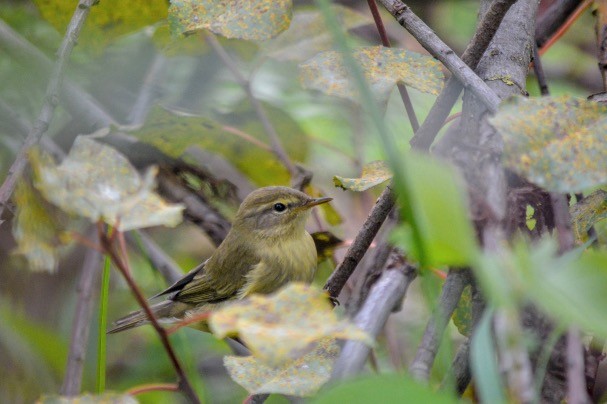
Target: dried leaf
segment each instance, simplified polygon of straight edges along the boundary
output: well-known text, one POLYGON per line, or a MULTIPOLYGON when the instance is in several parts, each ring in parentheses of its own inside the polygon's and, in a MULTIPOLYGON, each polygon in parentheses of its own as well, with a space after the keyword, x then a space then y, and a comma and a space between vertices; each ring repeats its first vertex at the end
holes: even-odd
POLYGON ((361 192, 383 183, 392 178, 393 175, 386 163, 382 161, 373 161, 373 162, 366 164, 362 169, 361 177, 357 178, 346 178, 338 176, 334 176, 333 180, 336 187, 340 187, 345 190, 361 192))
POLYGON ((35 185, 48 200, 66 212, 89 218, 93 223, 101 219, 123 231, 158 225, 175 226, 182 220, 183 205, 167 204, 153 191, 156 169, 149 169, 143 179, 124 156, 111 147, 103 145, 86 137, 80 136, 75 141, 69 154, 60 165, 45 161, 31 161, 37 176, 35 185))
POLYGON ((320 341, 311 351, 299 358, 280 367, 270 367, 251 356, 245 357, 228 356, 224 357, 224 363, 232 379, 252 394, 271 393, 277 393, 295 396, 309 396, 315 394, 321 386, 328 381, 332 372, 333 364, 339 352, 339 348, 333 339, 328 338, 320 341))
POLYGON ((517 97, 502 103, 497 114, 489 120, 504 139, 504 161, 507 166, 540 187, 553 192, 578 192, 607 183, 607 142, 605 136, 607 132, 607 106, 567 96, 547 97, 530 99, 522 97, 517 97))
POLYGON ((603 190, 598 190, 587 196, 570 208, 571 211, 573 227, 573 231, 577 242, 581 244, 588 240, 588 235, 587 233, 593 225, 603 219, 607 218, 607 192, 603 190))
MULTIPOLYGON (((284 32, 267 44, 268 56, 281 61, 294 61, 301 62, 310 58, 321 51, 329 50, 333 44, 332 36, 327 29, 324 17, 317 9, 307 9, 295 11, 290 27, 284 32)), ((343 30, 348 30, 369 24, 373 22, 369 17, 343 5, 335 4, 333 7, 333 11, 343 30)))
POLYGON ((243 301, 235 302, 224 308, 213 313, 210 319, 211 330, 219 338, 238 335, 249 348, 254 356, 267 366, 276 367, 300 357, 309 350, 312 343, 327 337, 359 340, 368 344, 373 344, 372 338, 347 320, 339 320, 325 292, 308 285, 293 282, 274 294, 268 296, 254 295, 243 301))
MULTIPOLYGON (((443 83, 443 76, 440 63, 431 57, 400 49, 375 46, 359 48, 353 51, 353 56, 360 65, 370 86, 372 91, 379 102, 385 105, 393 88, 398 83, 403 83, 420 91, 437 95, 441 90, 443 83)), ((300 66, 300 80, 305 88, 318 90, 326 94, 340 97, 358 103, 360 99, 358 93, 350 79, 350 75, 343 61, 341 53, 334 51, 328 51, 320 53, 300 66)))
POLYGON ((169 21, 171 32, 175 35, 190 34, 203 29, 207 29, 217 34, 230 38, 260 41, 271 39, 289 27, 292 15, 292 0, 287 0, 172 0, 169 9, 169 21))

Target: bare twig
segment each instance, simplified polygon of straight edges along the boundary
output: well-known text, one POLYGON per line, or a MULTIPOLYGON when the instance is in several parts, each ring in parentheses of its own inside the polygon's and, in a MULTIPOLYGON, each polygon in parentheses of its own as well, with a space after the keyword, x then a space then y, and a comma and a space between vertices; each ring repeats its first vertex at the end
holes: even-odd
POLYGON ((133 396, 144 393, 148 392, 157 391, 172 391, 176 392, 179 391, 179 385, 172 383, 165 384, 149 384, 137 386, 130 389, 125 393, 133 396))
POLYGON ((395 198, 389 185, 382 193, 378 200, 346 254, 340 265, 336 268, 327 281, 324 288, 328 291, 331 297, 336 299, 340 293, 347 281, 366 252, 370 245, 395 203, 395 198))
POLYGON ((541 56, 539 54, 538 48, 536 43, 534 43, 533 48, 533 66, 535 75, 537 80, 541 95, 545 96, 549 95, 549 91, 546 79, 541 60, 541 56))
POLYGON ((576 404, 586 404, 590 402, 589 398, 587 394, 585 376, 584 351, 579 332, 575 327, 571 327, 568 332, 567 337, 567 383, 567 403, 576 404))
POLYGON ((161 53, 157 53, 145 77, 137 98, 131 110, 127 119, 127 122, 132 125, 137 125, 143 123, 147 114, 162 91, 162 90, 159 84, 162 82, 161 77, 165 70, 167 63, 167 59, 161 53))
POLYGON ((148 235, 143 231, 138 230, 136 236, 129 232, 126 235, 128 242, 133 245, 139 245, 138 241, 140 240, 143 248, 145 249, 144 253, 152 264, 162 275, 168 284, 173 284, 185 275, 178 264, 148 235))
POLYGON ((556 0, 544 11, 538 19, 535 32, 535 36, 538 47, 542 48, 549 39, 567 19, 570 14, 575 10, 582 1, 583 0, 556 0))
POLYGON ((453 312, 456 308, 464 288, 470 283, 470 274, 468 269, 451 269, 443 286, 438 304, 435 312, 428 323, 414 359, 409 367, 409 371, 413 378, 422 381, 427 381, 439 347, 445 329, 453 312))
POLYGON ((63 384, 61 388, 61 395, 66 396, 75 396, 80 394, 83 368, 87 349, 92 310, 94 303, 93 297, 100 279, 99 272, 102 255, 98 251, 91 249, 87 249, 85 255, 80 278, 77 288, 78 297, 74 317, 70 342, 70 349, 63 384))
POLYGON ((262 124, 272 146, 272 151, 288 170, 293 178, 298 174, 298 169, 291 161, 286 151, 282 145, 277 133, 261 103, 255 96, 252 91, 250 80, 241 73, 233 59, 225 50, 214 35, 210 31, 203 34, 208 43, 235 78, 237 82, 244 90, 251 104, 262 124))
POLYGON ((119 254, 116 250, 111 236, 106 235, 103 230, 103 226, 99 225, 99 237, 106 254, 109 256, 116 267, 123 276, 137 301, 142 308, 153 327, 159 336, 162 344, 179 378, 179 387, 192 403, 196 403, 200 402, 187 377, 174 351, 164 328, 160 326, 143 294, 132 277, 126 260, 121 259, 120 255, 126 256, 126 251, 123 249, 119 254))
POLYGON ((485 106, 491 112, 495 112, 500 101, 496 94, 484 83, 482 79, 459 58, 420 18, 416 16, 406 4, 399 0, 379 0, 382 4, 395 19, 416 38, 421 45, 433 56, 443 63, 443 64, 460 82, 466 89, 471 91, 485 106))
POLYGON ((561 24, 558 28, 546 42, 542 44, 539 52, 541 56, 557 41, 561 38, 579 17, 585 11, 593 4, 593 0, 584 0, 567 18, 562 25, 561 24))
POLYGON ((42 136, 47 130, 52 120, 59 98, 59 94, 62 84, 63 75, 73 48, 78 38, 80 31, 84 24, 92 6, 96 4, 96 0, 80 0, 70 22, 59 49, 57 57, 46 92, 45 100, 40 112, 35 122, 15 160, 11 166, 4 182, 0 188, 0 217, 7 204, 15 188, 17 181, 27 165, 27 153, 29 149, 39 141, 42 136))
MULTIPOLYGON (((419 123, 417 118, 410 98, 406 87, 403 83, 398 83, 397 86, 407 113, 411 125, 414 132, 418 131, 419 123)), ((386 47, 391 47, 391 45, 375 0, 367 0, 368 5, 372 14, 374 21, 381 39, 382 45, 386 47)))
MULTIPOLYGON (((425 121, 413 137, 410 142, 413 147, 428 151, 438 132, 445 122, 462 89, 460 82, 452 76, 447 82, 445 87, 435 102, 425 121)), ((487 12, 483 15, 475 34, 462 55, 462 61, 468 65, 471 69, 475 69, 489 45, 507 12, 516 0, 498 0, 493 2, 487 12)))
MULTIPOLYGON (((372 288, 366 301, 354 320, 355 324, 374 338, 380 333, 393 309, 400 304, 410 284, 416 276, 416 270, 403 260, 401 268, 385 270, 380 279, 372 288)), ((337 380, 353 376, 361 370, 370 352, 370 347, 358 341, 347 341, 344 346, 336 362, 333 370, 332 379, 337 380)))

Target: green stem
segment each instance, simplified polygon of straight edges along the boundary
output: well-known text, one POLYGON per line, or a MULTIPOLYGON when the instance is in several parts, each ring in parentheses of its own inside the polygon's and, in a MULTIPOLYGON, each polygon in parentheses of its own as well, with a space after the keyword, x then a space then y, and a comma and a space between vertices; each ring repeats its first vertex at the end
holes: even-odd
POLYGON ((110 257, 106 255, 104 261, 104 266, 102 276, 102 281, 100 297, 99 319, 98 328, 98 348, 97 377, 96 390, 97 394, 103 393, 105 389, 106 363, 106 339, 107 317, 107 309, 109 289, 110 271, 110 257))

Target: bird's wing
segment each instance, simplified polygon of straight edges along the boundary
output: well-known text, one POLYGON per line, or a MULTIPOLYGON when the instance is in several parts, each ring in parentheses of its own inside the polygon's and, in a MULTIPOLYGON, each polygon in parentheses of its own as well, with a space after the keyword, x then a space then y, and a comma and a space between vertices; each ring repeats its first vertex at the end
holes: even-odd
POLYGON ((166 289, 150 298, 152 299, 172 293, 181 291, 187 284, 191 282, 195 279, 197 275, 200 276, 204 271, 205 265, 208 260, 206 260, 200 264, 189 272, 184 276, 166 289))

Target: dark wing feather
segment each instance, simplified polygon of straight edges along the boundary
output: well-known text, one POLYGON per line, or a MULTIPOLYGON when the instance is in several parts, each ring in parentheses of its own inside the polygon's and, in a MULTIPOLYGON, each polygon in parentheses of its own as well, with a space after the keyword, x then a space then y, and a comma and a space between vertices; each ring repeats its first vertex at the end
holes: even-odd
POLYGON ((163 291, 149 298, 152 299, 169 294, 181 291, 186 285, 194 280, 196 276, 204 272, 205 264, 209 261, 206 260, 190 271, 190 272, 163 291))

